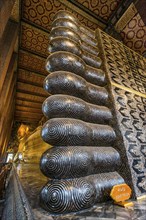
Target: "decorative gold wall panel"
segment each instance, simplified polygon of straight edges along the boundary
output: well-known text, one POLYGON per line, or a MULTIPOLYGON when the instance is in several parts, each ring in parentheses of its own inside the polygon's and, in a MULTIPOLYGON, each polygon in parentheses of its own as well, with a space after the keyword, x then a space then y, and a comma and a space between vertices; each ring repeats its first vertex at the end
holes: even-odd
POLYGON ((138 13, 128 22, 128 23, 123 30, 122 29, 121 35, 125 44, 130 48, 141 54, 144 54, 142 53, 146 52, 146 27, 143 21, 138 13))
POLYGON ((49 34, 46 33, 48 32, 45 32, 37 28, 32 27, 32 26, 25 23, 22 23, 21 28, 21 43, 21 47, 33 52, 36 53, 41 56, 47 57, 49 53, 48 54, 47 49, 49 42, 49 34))
POLYGON ((41 26, 49 31, 50 31, 51 27, 51 25, 54 16, 57 11, 66 9, 67 10, 73 12, 73 13, 79 20, 82 24, 94 30, 99 26, 95 23, 91 21, 81 14, 77 13, 74 9, 74 7, 72 4, 72 9, 68 7, 60 1, 58 0, 35 0, 23 0, 22 14, 23 18, 32 22, 36 24, 37 25, 41 26))
POLYGON ((89 9, 90 10, 95 14, 106 20, 108 20, 108 19, 112 13, 114 11, 121 0, 107 0, 109 1, 105 0, 75 0, 78 2, 82 5, 89 9))
POLYGON ((127 24, 135 15, 137 13, 137 9, 136 9, 134 4, 132 3, 121 17, 117 22, 115 26, 116 31, 118 32, 122 31, 127 24))

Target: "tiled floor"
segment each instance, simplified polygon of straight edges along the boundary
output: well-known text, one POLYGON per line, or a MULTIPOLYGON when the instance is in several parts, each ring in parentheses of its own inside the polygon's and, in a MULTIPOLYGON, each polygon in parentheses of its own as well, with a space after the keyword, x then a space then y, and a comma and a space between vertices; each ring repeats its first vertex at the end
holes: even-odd
POLYGON ((111 202, 100 204, 97 205, 90 210, 82 212, 82 213, 73 214, 60 216, 53 216, 51 217, 49 213, 40 208, 39 203, 39 193, 41 189, 42 186, 47 182, 47 178, 43 176, 39 169, 39 166, 36 164, 21 164, 17 165, 17 172, 20 178, 22 185, 27 196, 30 204, 33 210, 34 214, 36 220, 90 220, 109 220, 113 219, 124 220, 146 220, 146 200, 138 201, 140 202, 134 201, 134 206, 127 208, 120 207, 116 205, 115 205, 111 202))

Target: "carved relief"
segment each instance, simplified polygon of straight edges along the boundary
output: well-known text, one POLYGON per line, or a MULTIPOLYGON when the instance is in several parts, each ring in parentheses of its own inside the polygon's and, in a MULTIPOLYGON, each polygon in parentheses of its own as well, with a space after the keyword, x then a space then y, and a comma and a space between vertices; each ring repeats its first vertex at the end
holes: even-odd
POLYGON ((103 52, 105 56, 106 67, 108 71, 109 77, 111 81, 120 85, 131 89, 141 93, 145 93, 146 91, 146 75, 144 75, 145 71, 145 65, 144 58, 140 57, 138 58, 142 61, 138 61, 137 54, 131 51, 130 49, 106 34, 104 32, 100 31, 99 36, 100 34, 100 39, 102 43, 103 47, 103 52), (134 62, 136 58, 137 62, 134 62), (137 64, 139 67, 141 68, 137 68, 137 64))
POLYGON ((144 126, 146 117, 146 112, 145 114, 144 109, 145 105, 144 104, 146 99, 143 98, 134 94, 115 87, 113 85, 112 89, 116 106, 116 112, 120 130, 124 139, 125 147, 127 152, 130 168, 131 166, 131 171, 134 185, 137 197, 141 195, 141 193, 145 192, 145 185, 144 178, 142 178, 142 176, 145 172, 146 168, 145 164, 146 158, 146 130, 144 126), (124 107, 123 109, 123 104, 121 101, 122 99, 126 101, 124 103, 124 107))

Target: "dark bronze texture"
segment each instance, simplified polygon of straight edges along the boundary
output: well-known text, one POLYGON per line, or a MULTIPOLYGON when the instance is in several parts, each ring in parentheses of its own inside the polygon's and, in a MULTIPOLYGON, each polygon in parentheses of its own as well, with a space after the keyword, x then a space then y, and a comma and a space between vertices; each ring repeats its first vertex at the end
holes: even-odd
POLYGON ((79 146, 102 146, 106 145, 107 146, 115 142, 116 136, 114 131, 110 126, 97 124, 87 123, 80 120, 68 118, 54 118, 56 119, 51 119, 46 122, 43 126, 41 133, 43 140, 51 145, 70 146, 76 145, 79 146))
POLYGON ((109 108, 108 108, 104 106, 94 105, 86 102, 82 100, 82 99, 67 95, 52 95, 45 100, 42 107, 42 110, 44 114, 48 119, 55 118, 60 118, 60 117, 64 118, 64 117, 80 119, 84 121, 93 123, 102 124, 108 124, 111 119, 112 121, 112 114, 109 108))
POLYGON ((122 165, 119 152, 114 149, 116 145, 116 136, 115 132, 111 126, 113 118, 110 109, 104 106, 110 106, 110 103, 107 88, 103 87, 107 84, 105 74, 102 69, 101 60, 98 56, 99 52, 97 47, 98 43, 95 37, 95 33, 79 23, 77 18, 73 16, 70 12, 60 11, 55 16, 52 24, 52 28, 49 39, 50 43, 48 49, 50 53, 46 63, 46 68, 49 74, 44 81, 44 88, 51 96, 44 101, 42 108, 44 114, 49 120, 42 126, 41 135, 43 140, 53 146, 42 155, 40 163, 40 168, 43 174, 52 179, 42 189, 40 197, 41 206, 49 212, 53 214, 60 214, 80 211, 91 207, 98 202, 102 202, 110 199, 110 193, 113 186, 119 184, 124 183, 123 179, 116 171, 120 170, 122 165))
POLYGON ((115 185, 124 183, 124 179, 116 172, 110 172, 108 173, 104 173, 92 175, 85 177, 76 178, 72 179, 64 180, 55 180, 48 182, 46 186, 44 186, 41 192, 40 196, 41 206, 46 210, 51 213, 56 214, 62 213, 75 212, 92 207, 92 206, 98 202, 102 202, 106 200, 110 199, 110 193, 113 186, 115 185))
POLYGON ((106 84, 105 75, 103 71, 99 69, 94 68, 85 64, 85 62, 78 56, 69 52, 63 51, 53 52, 47 59, 46 66, 47 71, 49 72, 60 71, 60 70, 64 71, 68 71, 76 74, 81 76, 87 80, 89 82, 98 85, 104 85, 106 84))
POLYGON ((42 155, 40 163, 41 171, 42 171, 44 175, 52 179, 57 179, 72 178, 81 177, 89 175, 94 174, 105 172, 110 172, 114 171, 118 169, 120 164, 120 156, 119 154, 114 148, 110 147, 97 147, 91 146, 87 147, 81 146, 69 146, 65 147, 54 147, 50 149, 49 149, 42 155))
POLYGON ((95 39, 95 31, 87 29, 87 27, 82 27, 84 26, 80 23, 79 23, 78 19, 73 16, 73 14, 68 11, 62 10, 61 10, 57 12, 54 17, 54 20, 62 18, 64 18, 68 19, 72 21, 78 25, 81 32, 84 33, 90 37, 90 38, 95 39))
POLYGON ((60 37, 60 36, 68 38, 75 41, 80 44, 80 47, 85 51, 97 56, 99 53, 98 48, 89 44, 81 39, 81 38, 78 33, 77 33, 73 30, 67 27, 59 26, 60 27, 56 27, 51 30, 49 37, 50 40, 54 39, 56 37, 60 37))
POLYGON ((54 20, 52 24, 52 27, 67 27, 73 30, 77 33, 79 33, 82 40, 93 46, 97 46, 98 45, 97 40, 94 39, 89 36, 88 35, 81 32, 77 24, 70 20, 66 18, 59 18, 55 20, 54 20))
POLYGON ((65 94, 75 96, 81 98, 86 101, 93 104, 108 105, 108 94, 107 90, 103 87, 96 86, 90 83, 89 83, 81 77, 70 72, 62 71, 57 71, 48 75, 44 81, 44 89, 51 94, 65 94))
POLYGON ((59 51, 67 51, 77 55, 78 56, 80 56, 85 62, 87 64, 96 68, 98 68, 100 67, 102 63, 100 58, 91 54, 87 53, 89 52, 84 52, 80 46, 76 41, 60 36, 62 37, 56 37, 51 40, 48 49, 48 51, 51 53, 59 51))

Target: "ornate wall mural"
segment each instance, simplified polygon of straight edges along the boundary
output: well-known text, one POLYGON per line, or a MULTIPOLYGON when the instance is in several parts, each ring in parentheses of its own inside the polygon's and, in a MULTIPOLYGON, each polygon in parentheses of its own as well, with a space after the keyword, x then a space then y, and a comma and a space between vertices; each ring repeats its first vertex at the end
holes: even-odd
POLYGON ((121 35, 125 44, 130 48, 141 54, 144 54, 146 51, 146 27, 143 21, 138 13, 129 21, 129 22, 124 28, 121 32, 121 35))
POLYGON ((83 15, 78 13, 74 10, 73 11, 74 6, 71 10, 71 8, 66 6, 65 2, 67 2, 68 1, 52 0, 47 1, 45 0, 40 1, 38 0, 23 0, 24 4, 22 14, 23 12, 23 18, 28 20, 50 31, 51 27, 51 23, 53 20, 54 16, 57 11, 66 9, 67 10, 73 12, 74 15, 78 18, 81 23, 94 30, 99 26, 95 23, 89 20, 84 16, 83 15))
POLYGON ((122 16, 118 21, 115 26, 116 31, 119 32, 122 38, 124 44, 138 53, 143 54, 145 54, 146 50, 146 26, 135 6, 133 3, 132 3, 122 16))
POLYGON ((145 113, 146 108, 145 104, 146 102, 146 98, 139 96, 116 87, 113 87, 113 91, 116 107, 117 116, 124 141, 125 147, 126 147, 127 155, 129 162, 133 179, 134 187, 135 187, 136 195, 139 196, 146 192, 146 174, 145 176, 146 168, 146 163, 145 165, 146 157, 146 153, 145 155, 146 147, 146 125, 145 121, 146 115, 146 111, 145 113))
POLYGON ((107 0, 109 1, 105 0, 75 0, 78 2, 82 5, 89 9, 94 13, 105 20, 109 20, 108 19, 112 13, 116 8, 118 4, 121 0, 107 0))
POLYGON ((22 23, 21 28, 22 37, 21 38, 21 42, 20 46, 31 52, 38 54, 40 56, 47 57, 48 53, 47 49, 49 41, 49 34, 39 29, 35 28, 32 29, 32 26, 25 23, 22 23))

